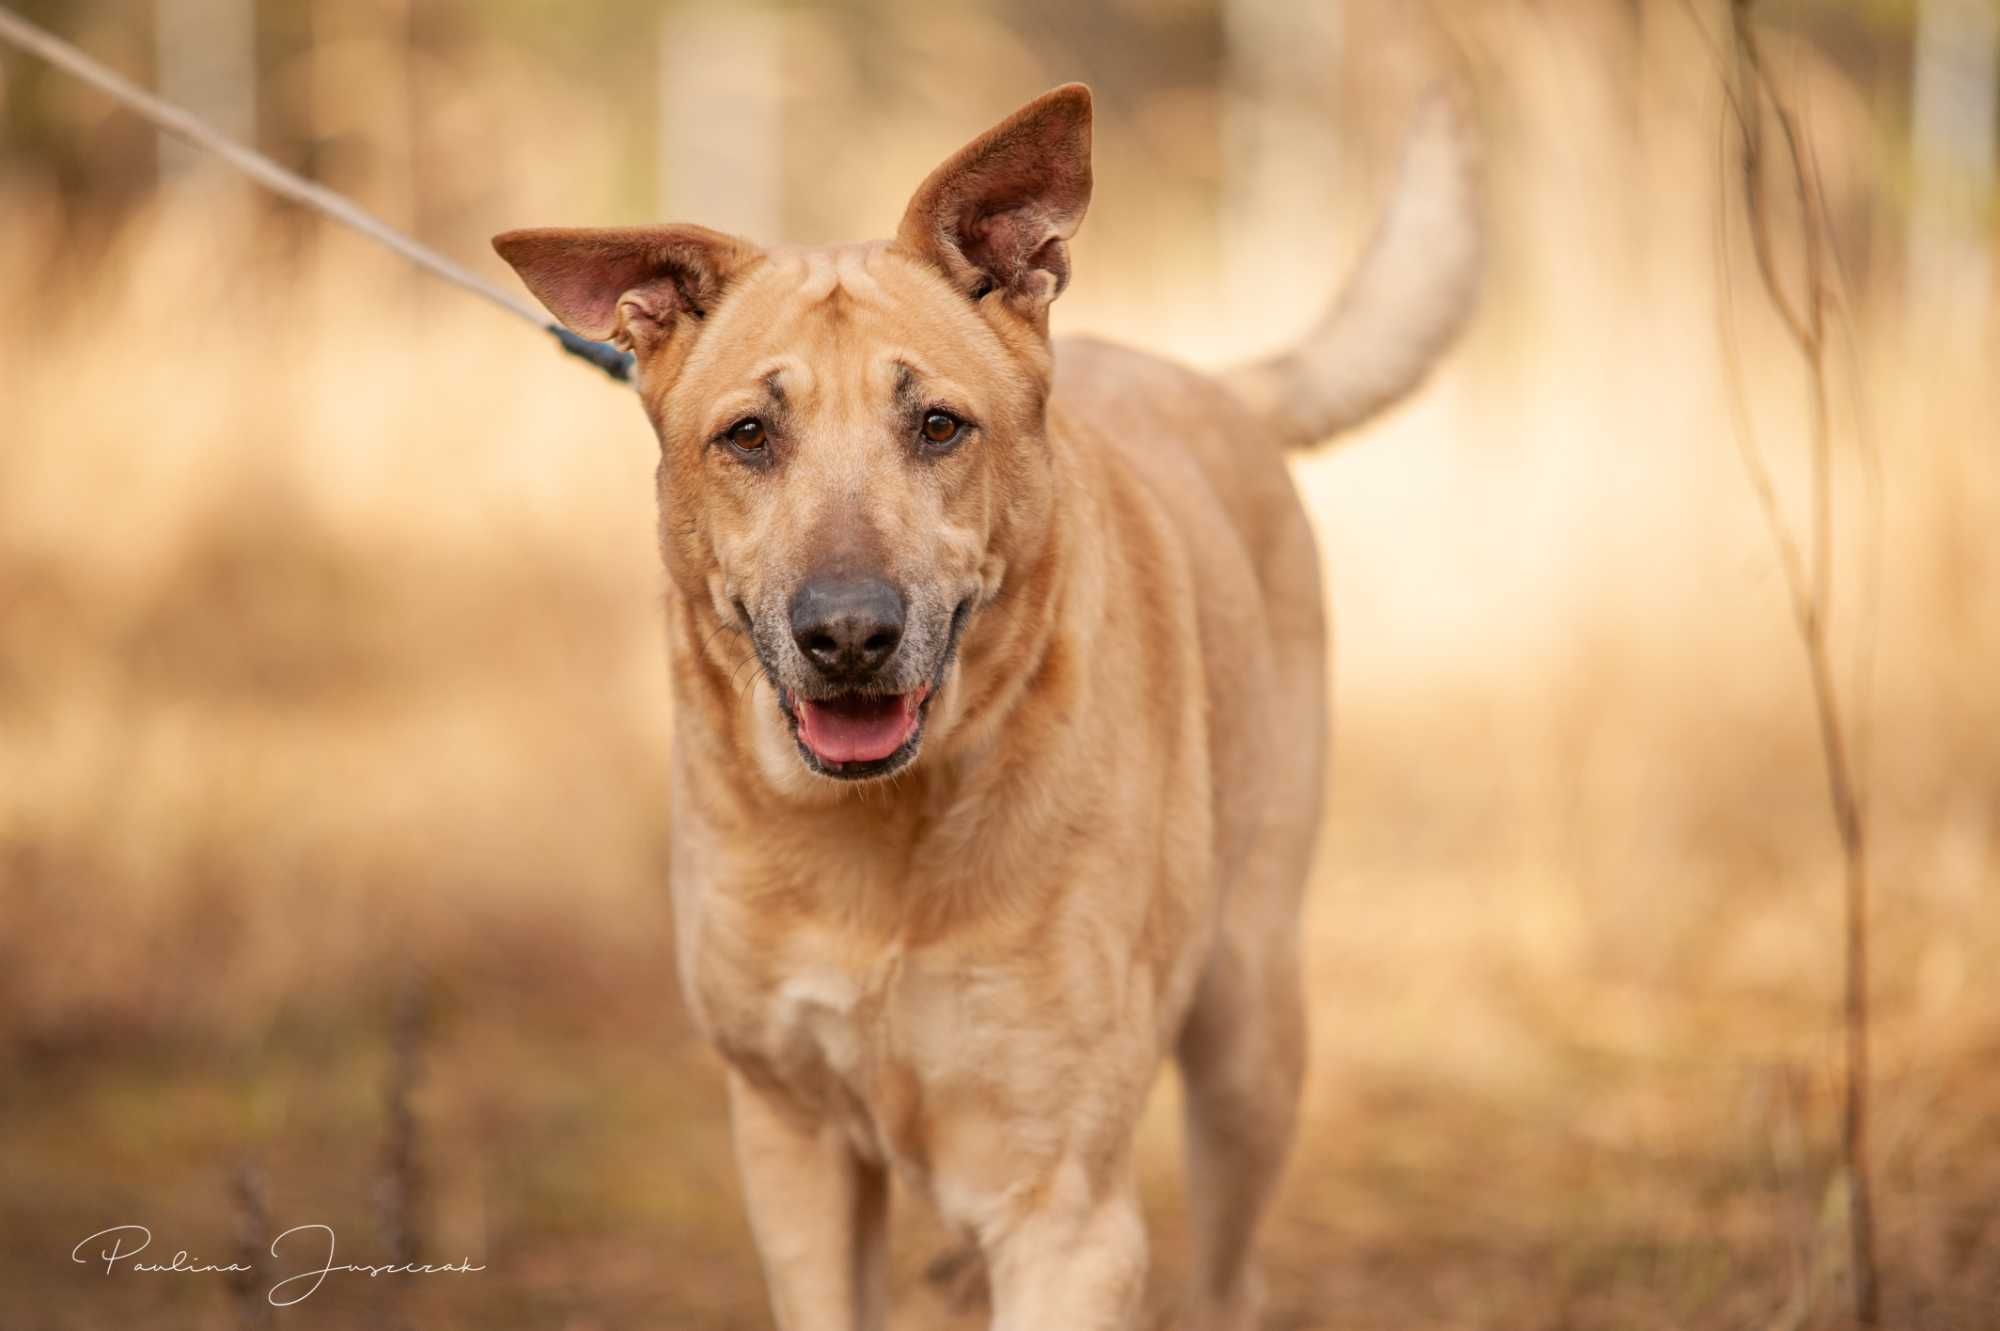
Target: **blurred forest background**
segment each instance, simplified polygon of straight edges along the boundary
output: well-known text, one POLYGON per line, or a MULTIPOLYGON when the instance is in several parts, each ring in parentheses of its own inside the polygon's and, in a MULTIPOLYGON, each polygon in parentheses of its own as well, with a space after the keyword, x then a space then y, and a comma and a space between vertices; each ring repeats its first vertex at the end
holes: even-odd
MULTIPOLYGON (((1420 401, 1296 470, 1319 526, 1338 629, 1336 774, 1304 941, 1317 995, 1307 1125, 1267 1238, 1272 1328, 1809 1328, 1844 1324, 1846 1256, 1836 1158, 1840 972, 1839 856, 1786 589, 1734 442, 1719 318, 1726 261, 1750 411, 1794 521, 1802 518, 1807 387, 1756 287, 1723 128, 1717 0, 1346 0, 964 0, 722 5, 441 0, 29 0, 20 11, 512 289, 486 238, 508 226, 683 219, 804 243, 887 234, 922 174, 964 139, 1050 84, 1083 78, 1097 90, 1097 195, 1055 323, 1220 365, 1300 331, 1367 235, 1414 97, 1439 78, 1469 77, 1487 133, 1493 264, 1480 322, 1420 401)), ((294 1224, 334 1225, 344 1259, 473 1259, 485 1272, 397 1282, 341 1279, 273 1319, 290 1327, 750 1328, 769 1324, 729 1161, 719 1073, 679 1016, 665 913, 665 686, 648 431, 630 399, 516 324, 190 154, 67 77, 0 50, 0 1324, 10 1328, 263 1326, 262 1288, 72 1263, 77 1241, 114 1223, 151 1226, 156 1256, 231 1262, 294 1224)), ((1868 776, 1875 850, 1875 1156, 1887 1325, 1969 1331, 2000 1327, 2000 362, 1994 185, 2000 12, 1990 0, 1772 0, 1759 7, 1773 68, 1808 126, 1825 181, 1851 336, 1838 343, 1835 639, 1868 776)), ((1171 1078, 1145 1135, 1160 1307, 1184 1254, 1171 1078)), ((922 1276, 940 1236, 900 1207, 897 1327, 978 1325, 922 1276)))

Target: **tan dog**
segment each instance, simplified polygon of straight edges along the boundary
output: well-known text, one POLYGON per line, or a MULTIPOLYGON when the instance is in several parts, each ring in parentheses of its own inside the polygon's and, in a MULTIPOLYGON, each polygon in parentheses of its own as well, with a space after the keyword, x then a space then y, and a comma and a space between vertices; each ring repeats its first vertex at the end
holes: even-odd
POLYGON ((495 246, 568 328, 630 347, 661 450, 658 487, 676 713, 673 887, 682 982, 695 1019, 726 1058, 740 1168, 778 1322, 787 1331, 881 1328, 885 1318, 887 1185, 891 1169, 974 1240, 986 1259, 996 1328, 1123 1328, 1134 1318, 1147 1262, 1131 1157, 1134 1128, 1163 1056, 1174 1054, 1184 1077, 1195 1254, 1189 1324, 1203 1330, 1251 1326, 1257 1297, 1248 1253, 1291 1137, 1305 1049, 1296 919, 1322 804, 1327 662, 1316 554, 1283 454, 1351 425, 1414 386, 1469 310, 1479 264, 1465 139, 1444 102, 1426 112, 1386 222, 1341 301, 1300 350, 1221 381, 1099 342, 1050 344, 1046 323, 1091 193, 1090 96, 1073 84, 1034 101, 944 163, 915 193, 894 241, 816 250, 766 249, 697 227, 509 232, 495 246))

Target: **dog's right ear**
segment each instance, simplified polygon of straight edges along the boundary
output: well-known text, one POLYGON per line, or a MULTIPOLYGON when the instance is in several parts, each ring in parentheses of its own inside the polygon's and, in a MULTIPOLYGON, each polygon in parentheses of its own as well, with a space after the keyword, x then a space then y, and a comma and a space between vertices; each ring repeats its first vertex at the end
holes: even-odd
POLYGON ((640 355, 663 342, 685 319, 702 319, 720 298, 731 280, 759 256, 760 250, 746 241, 694 225, 605 229, 544 228, 505 232, 493 238, 494 249, 514 268, 535 297, 565 326, 584 337, 617 342, 640 355))
POLYGON ((1091 92, 1082 84, 1068 84, 1027 104, 942 163, 915 192, 898 229, 897 243, 934 263, 952 283, 976 300, 997 291, 1013 309, 1039 323, 1071 275, 1067 244, 1081 223, 1091 197, 1091 92))

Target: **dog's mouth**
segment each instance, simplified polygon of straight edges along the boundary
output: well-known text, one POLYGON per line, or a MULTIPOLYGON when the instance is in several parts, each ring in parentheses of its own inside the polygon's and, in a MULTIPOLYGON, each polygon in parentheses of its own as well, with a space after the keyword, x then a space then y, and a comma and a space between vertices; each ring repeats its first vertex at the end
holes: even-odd
POLYGON ((923 722, 923 705, 930 693, 928 684, 912 691, 894 695, 848 694, 821 699, 791 698, 790 703, 798 743, 832 775, 865 774, 858 770, 887 763, 915 740, 923 722))
POLYGON ((913 760, 921 742, 926 714, 944 683, 973 604, 969 597, 952 614, 944 650, 929 680, 901 694, 848 692, 808 698, 773 680, 780 707, 806 766, 819 774, 839 779, 858 780, 890 775, 913 760))

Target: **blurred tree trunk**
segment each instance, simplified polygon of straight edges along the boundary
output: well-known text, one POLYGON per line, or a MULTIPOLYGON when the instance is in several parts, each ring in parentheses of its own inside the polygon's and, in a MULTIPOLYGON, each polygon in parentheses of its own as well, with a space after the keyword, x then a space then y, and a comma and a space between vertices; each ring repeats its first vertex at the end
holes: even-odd
POLYGON ((694 220, 767 243, 781 239, 784 166, 782 16, 757 4, 734 7, 679 5, 667 7, 659 26, 657 207, 662 220, 694 220))
MULTIPOLYGON (((256 0, 155 0, 154 36, 157 90, 163 98, 187 109, 240 142, 256 142, 258 82, 257 77, 256 0)), ((194 173, 229 181, 232 188, 241 188, 240 178, 189 146, 161 134, 157 153, 161 180, 184 179, 194 173)))
POLYGON ((1921 0, 1914 57, 1912 137, 1915 187, 1909 222, 1909 308, 1935 333, 1955 343, 1978 346, 1990 330, 1994 299, 1993 222, 1996 146, 1996 107, 2000 90, 2000 7, 1991 0, 1921 0))
POLYGON ((1226 54, 1222 179, 1224 292, 1233 310, 1260 308, 1291 293, 1297 285, 1296 261, 1327 251, 1328 197, 1338 177, 1338 103, 1346 4, 1306 4, 1291 0, 1222 0, 1226 54))

